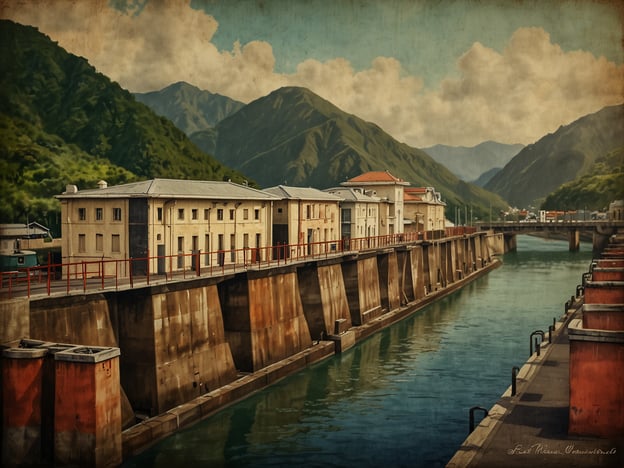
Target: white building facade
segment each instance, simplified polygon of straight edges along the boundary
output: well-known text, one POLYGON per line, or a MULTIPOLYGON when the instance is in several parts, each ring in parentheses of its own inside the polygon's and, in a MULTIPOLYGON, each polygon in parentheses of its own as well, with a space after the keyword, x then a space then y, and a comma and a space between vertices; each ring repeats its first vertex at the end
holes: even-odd
POLYGON ((65 192, 57 197, 61 202, 62 224, 62 260, 64 264, 101 261, 104 269, 98 274, 124 276, 130 275, 126 260, 133 258, 133 274, 163 273, 218 264, 239 263, 262 260, 271 244, 272 208, 275 197, 265 192, 229 182, 153 179, 145 181, 108 187, 105 182, 100 182, 98 189, 81 190, 70 184, 65 192), (122 269, 114 260, 124 260, 122 269))

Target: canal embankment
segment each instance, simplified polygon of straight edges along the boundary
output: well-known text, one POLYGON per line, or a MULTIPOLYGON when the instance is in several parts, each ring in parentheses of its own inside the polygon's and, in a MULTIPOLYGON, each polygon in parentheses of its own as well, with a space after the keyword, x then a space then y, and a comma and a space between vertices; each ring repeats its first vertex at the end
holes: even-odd
POLYGON ((621 276, 624 271, 614 258, 624 255, 622 238, 614 237, 617 247, 611 247, 602 252, 601 259, 594 260, 565 307, 565 313, 549 329, 548 333, 532 333, 530 340, 537 338, 530 357, 522 367, 512 369, 512 384, 495 404, 488 409, 473 406, 469 435, 449 462, 446 467, 516 467, 533 466, 556 467, 562 466, 579 467, 591 466, 618 467, 624 466, 624 321, 624 283, 621 276), (483 417, 475 428, 474 417, 483 417), (601 281, 606 273, 611 281, 601 281))
POLYGON ((352 326, 348 329, 340 330, 341 322, 336 323, 334 333, 324 335, 323 339, 315 340, 312 347, 257 371, 239 375, 237 379, 230 383, 153 417, 146 419, 122 432, 123 459, 136 455, 159 441, 181 429, 186 428, 271 385, 288 376, 293 374, 314 363, 331 357, 348 349, 378 332, 410 316, 428 305, 449 295, 469 283, 499 267, 501 263, 499 259, 493 258, 487 264, 453 283, 437 289, 419 299, 382 314, 364 324, 352 326))

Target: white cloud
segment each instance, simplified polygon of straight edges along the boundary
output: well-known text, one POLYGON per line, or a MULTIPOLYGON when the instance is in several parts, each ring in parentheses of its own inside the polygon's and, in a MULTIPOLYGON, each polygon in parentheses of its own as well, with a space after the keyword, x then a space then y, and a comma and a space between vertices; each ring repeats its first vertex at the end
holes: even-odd
POLYGON ((445 78, 436 89, 425 89, 421 77, 408 75, 397 59, 377 56, 368 69, 356 71, 347 59, 337 58, 323 62, 311 58, 299 64, 292 75, 275 73, 275 56, 270 44, 263 41, 253 41, 243 45, 233 43, 231 51, 220 51, 210 42, 218 27, 216 20, 202 11, 192 9, 188 0, 151 2, 137 15, 125 14, 108 7, 105 0, 90 2, 63 0, 18 3, 8 0, 0 5, 0 16, 35 25, 69 51, 85 57, 99 70, 131 91, 147 91, 160 89, 176 81, 186 81, 204 89, 248 103, 282 86, 291 85, 307 87, 346 111, 376 123, 399 140, 420 148, 439 143, 454 145, 474 145, 489 139, 509 143, 530 143, 558 127, 603 107, 624 101, 624 67, 582 51, 565 52, 550 40, 548 33, 538 28, 523 28, 514 32, 502 54, 477 42, 457 60, 457 77, 445 78))

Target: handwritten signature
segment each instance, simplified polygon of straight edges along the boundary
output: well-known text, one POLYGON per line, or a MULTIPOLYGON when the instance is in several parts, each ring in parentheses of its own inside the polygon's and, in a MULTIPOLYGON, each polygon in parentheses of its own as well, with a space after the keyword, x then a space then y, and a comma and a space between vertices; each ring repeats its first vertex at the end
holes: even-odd
POLYGON ((516 444, 514 447, 507 450, 507 455, 614 455, 618 452, 616 448, 605 449, 599 448, 577 448, 574 444, 558 447, 552 447, 547 444, 538 443, 529 445, 516 444))

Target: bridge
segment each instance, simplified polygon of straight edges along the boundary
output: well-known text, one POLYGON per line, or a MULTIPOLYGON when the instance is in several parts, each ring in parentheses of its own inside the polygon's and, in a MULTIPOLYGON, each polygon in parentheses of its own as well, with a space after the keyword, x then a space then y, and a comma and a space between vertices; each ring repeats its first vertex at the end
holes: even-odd
POLYGON ((485 231, 492 231, 496 233, 502 233, 504 237, 505 252, 516 250, 516 235, 521 234, 545 234, 564 237, 568 238, 570 251, 578 251, 580 246, 580 233, 584 232, 592 235, 593 251, 600 251, 607 245, 609 238, 619 230, 624 230, 624 220, 560 220, 547 222, 533 221, 512 221, 480 222, 475 224, 478 230, 485 231))

